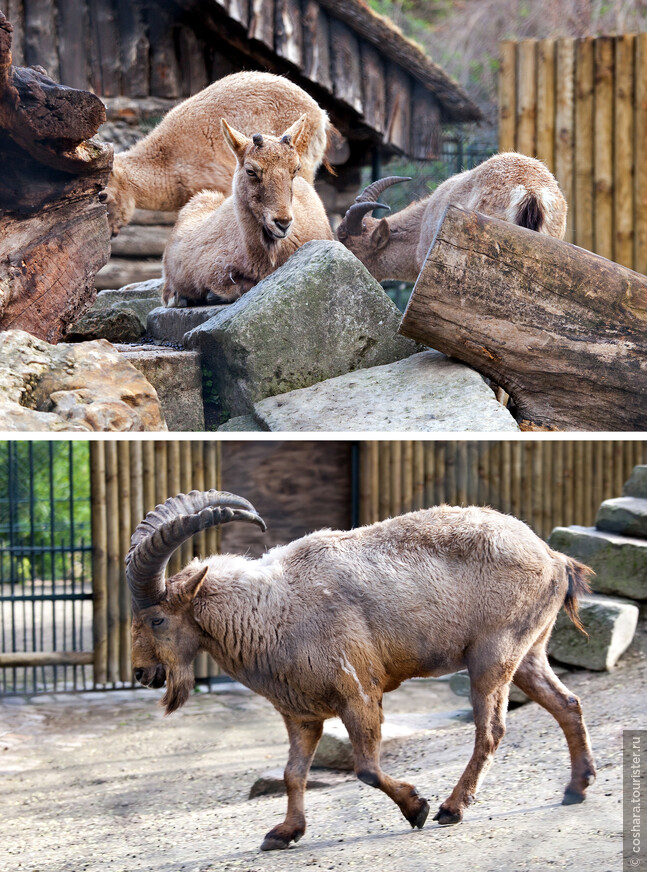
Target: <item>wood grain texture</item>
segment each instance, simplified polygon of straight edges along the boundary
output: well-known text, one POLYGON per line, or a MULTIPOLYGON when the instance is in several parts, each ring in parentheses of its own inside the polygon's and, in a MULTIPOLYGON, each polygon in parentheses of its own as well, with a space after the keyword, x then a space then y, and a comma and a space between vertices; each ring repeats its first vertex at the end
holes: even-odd
POLYGON ((597 253, 608 258, 613 258, 613 92, 614 41, 612 37, 601 37, 595 40, 595 63, 594 162, 594 213, 595 217, 594 246, 597 253))
POLYGON ((450 207, 419 277, 399 332, 464 361, 507 390, 521 416, 538 424, 576 430, 644 430, 647 426, 647 278, 573 245, 480 214, 450 207))
POLYGON ((634 165, 634 71, 635 37, 631 34, 617 37, 615 43, 614 110, 614 234, 613 259, 617 262, 631 268, 634 264, 634 247, 633 243, 634 221, 634 183, 633 179, 634 165))
POLYGON ((569 207, 565 240, 572 241, 576 218, 574 206, 574 69, 575 43, 574 39, 559 39, 556 48, 556 91, 555 144, 555 175, 569 207))
POLYGON ((537 102, 536 125, 536 148, 535 155, 545 162, 550 171, 554 173, 555 159, 555 40, 542 40, 537 43, 536 49, 537 71, 537 102))
POLYGON ((634 267, 639 273, 647 274, 647 32, 636 36, 635 101, 635 167, 634 188, 635 220, 634 243, 634 267))
POLYGON ((594 110, 594 53, 593 39, 589 37, 576 40, 575 71, 575 160, 574 203, 577 218, 574 243, 589 250, 593 250, 594 242, 594 216, 593 212, 594 184, 593 114, 594 110))
POLYGON ((499 150, 503 152, 516 150, 516 112, 517 50, 516 43, 511 41, 505 41, 500 44, 499 97, 499 150))
POLYGON ((346 103, 360 115, 363 109, 362 96, 362 78, 359 43, 357 36, 351 29, 341 22, 333 19, 330 24, 331 66, 331 73, 333 81, 333 91, 336 98, 346 103))
POLYGON ((517 117, 516 150, 525 155, 534 156, 536 152, 537 77, 537 44, 535 40, 522 40, 518 45, 517 117))
POLYGON ((306 77, 332 92, 332 81, 330 64, 329 19, 327 15, 320 7, 316 0, 305 0, 303 7, 303 72, 306 77))

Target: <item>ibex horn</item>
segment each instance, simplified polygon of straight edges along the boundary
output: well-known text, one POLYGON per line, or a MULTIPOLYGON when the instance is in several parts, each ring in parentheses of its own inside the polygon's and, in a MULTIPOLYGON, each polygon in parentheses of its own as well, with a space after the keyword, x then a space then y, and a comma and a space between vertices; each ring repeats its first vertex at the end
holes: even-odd
POLYGON ((342 222, 345 230, 349 235, 358 236, 362 234, 362 224, 364 216, 376 208, 391 209, 387 205, 377 202, 362 202, 353 203, 347 211, 342 222))
POLYGON ((391 176, 377 180, 365 188, 355 199, 355 203, 359 203, 377 200, 386 189, 396 184, 411 180, 411 177, 405 177, 391 176))
POLYGON ((165 568, 171 556, 180 545, 197 533, 210 527, 238 520, 256 524, 265 532, 266 525, 251 504, 243 498, 229 493, 212 490, 204 492, 195 490, 169 499, 162 505, 156 506, 136 528, 131 539, 131 546, 126 558, 126 575, 135 610, 142 610, 160 602, 165 593, 165 568))

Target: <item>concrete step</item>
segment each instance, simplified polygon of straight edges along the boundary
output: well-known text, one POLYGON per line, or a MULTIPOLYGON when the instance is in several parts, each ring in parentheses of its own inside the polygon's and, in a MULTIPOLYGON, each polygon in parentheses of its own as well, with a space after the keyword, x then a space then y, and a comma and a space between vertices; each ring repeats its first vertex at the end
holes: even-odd
POLYGON ((647 600, 647 540, 633 538, 599 530, 592 527, 571 526, 569 527, 558 527, 553 530, 548 541, 550 547, 569 555, 593 568, 596 574, 591 583, 595 592, 624 596, 638 600, 647 600))
POLYGON ((596 529, 616 533, 627 536, 647 539, 647 498, 641 498, 630 496, 625 496, 618 498, 606 500, 600 506, 596 519, 596 529))
POLYGON ((169 431, 182 432, 203 432, 205 427, 202 393, 202 371, 198 353, 184 351, 151 345, 132 346, 128 345, 116 345, 122 356, 140 371, 157 392, 169 431))
POLYGON ((164 341, 176 344, 183 344, 184 337, 187 332, 205 323, 224 309, 228 308, 228 305, 214 305, 212 306, 197 306, 181 308, 169 308, 161 306, 149 312, 147 322, 147 334, 152 338, 159 341, 164 341))
POLYGON ((623 496, 647 499, 647 465, 636 465, 633 470, 630 478, 625 484, 623 488, 623 496))
POLYGON ((611 670, 632 642, 636 630, 639 614, 637 605, 629 601, 611 597, 591 595, 582 597, 579 601, 579 613, 581 622, 588 633, 588 637, 581 633, 570 620, 564 611, 560 611, 548 647, 548 653, 560 662, 593 670, 611 670))

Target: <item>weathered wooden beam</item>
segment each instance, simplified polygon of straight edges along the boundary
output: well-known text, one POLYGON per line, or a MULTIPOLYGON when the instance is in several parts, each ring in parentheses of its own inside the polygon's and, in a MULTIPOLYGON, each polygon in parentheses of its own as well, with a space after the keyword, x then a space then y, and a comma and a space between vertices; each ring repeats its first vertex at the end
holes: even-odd
POLYGON ((301 24, 301 11, 300 0, 275 0, 275 14, 274 47, 277 54, 284 59, 298 67, 302 65, 303 38, 301 24))
POLYGON ((105 118, 105 109, 96 95, 58 85, 38 70, 13 67, 11 60, 12 26, 0 12, 0 164, 3 168, 0 184, 0 329, 23 329, 52 343, 59 340, 69 324, 78 318, 94 299, 94 276, 109 258, 109 233, 105 208, 96 195, 106 185, 112 161, 112 148, 91 138, 105 118))
POLYGON ((86 89, 89 84, 89 71, 87 63, 89 52, 89 35, 88 14, 86 5, 75 0, 58 0, 57 6, 58 12, 58 46, 60 58, 60 79, 62 84, 76 88, 86 89))
POLYGON ((361 70, 359 42, 355 33, 348 27, 339 21, 332 19, 330 27, 331 49, 331 66, 334 96, 346 103, 361 115, 363 109, 362 100, 362 74, 361 70))
POLYGON ((449 207, 421 272, 399 329, 401 333, 466 362, 509 392, 520 417, 541 425, 571 430, 600 431, 646 430, 647 426, 647 278, 579 247, 484 215, 449 207))
POLYGON ((441 111, 437 100, 416 81, 413 88, 412 116, 410 123, 410 153, 413 158, 419 160, 439 159, 441 150, 441 111))
POLYGON ((386 79, 384 62, 378 50, 365 40, 362 40, 360 45, 361 55, 363 98, 363 115, 366 122, 378 132, 384 133, 386 125, 386 79))
POLYGON ((409 154, 411 130, 411 122, 412 80, 396 63, 389 63, 387 69, 387 127, 385 137, 386 142, 393 145, 405 154, 409 154))
MULTIPOLYGON (((119 37, 121 48, 121 61, 123 93, 133 98, 148 96, 150 72, 149 64, 150 54, 150 49, 145 19, 141 5, 130 0, 116 0, 119 29, 119 37)), ((68 0, 69 3, 77 0, 68 0)))
POLYGON ((329 19, 316 0, 305 0, 303 7, 303 73, 306 77, 329 91, 332 91, 332 81, 330 65, 329 19))

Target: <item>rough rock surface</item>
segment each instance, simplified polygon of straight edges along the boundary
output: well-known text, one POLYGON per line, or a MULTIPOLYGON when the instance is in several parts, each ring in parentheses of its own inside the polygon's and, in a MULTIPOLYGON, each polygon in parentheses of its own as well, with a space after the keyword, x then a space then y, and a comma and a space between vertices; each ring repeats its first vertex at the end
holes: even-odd
POLYGON ((229 308, 229 305, 199 306, 180 308, 169 308, 159 305, 159 299, 156 307, 148 313, 146 325, 148 335, 154 339, 180 344, 184 344, 184 338, 185 334, 229 308))
POLYGON ((623 488, 623 496, 641 498, 647 499, 647 465, 639 465, 635 466, 629 479, 625 484, 623 488))
POLYGON ((133 307, 126 303, 116 303, 108 307, 92 308, 86 313, 73 325, 69 328, 66 334, 66 340, 72 342, 86 341, 91 339, 104 338, 111 342, 135 342, 144 334, 144 328, 139 317, 133 307))
POLYGON ((204 362, 213 373, 223 405, 233 416, 248 414, 259 400, 305 387, 356 370, 388 363, 412 355, 419 346, 396 334, 402 315, 361 263, 340 242, 314 241, 303 246, 281 267, 221 313, 189 333, 185 340, 186 346, 200 349, 204 362))
POLYGON ((258 424, 253 415, 247 415, 243 416, 238 416, 230 419, 222 425, 218 427, 218 432, 264 432, 264 428, 258 424))
POLYGON ((597 574, 591 580, 592 588, 597 592, 624 596, 640 600, 647 600, 647 541, 598 530, 592 527, 573 526, 569 527, 558 527, 553 530, 548 540, 551 548, 563 552, 592 567, 597 574))
POLYGON ((119 349, 123 357, 140 371, 157 392, 169 431, 179 432, 186 431, 202 432, 205 428, 202 394, 202 372, 198 353, 147 345, 146 346, 121 346, 119 349))
POLYGON ((612 532, 631 537, 647 538, 647 499, 627 496, 604 501, 599 508, 596 519, 596 528, 603 531, 612 532))
POLYGON ((636 630, 639 614, 638 608, 634 603, 610 597, 596 596, 583 596, 579 601, 581 622, 588 633, 588 637, 577 630, 564 611, 560 611, 548 647, 549 654, 561 662, 594 670, 611 670, 631 643, 636 630))
MULTIPOLYGON (((260 775, 255 781, 250 789, 249 796, 250 799, 260 796, 281 795, 286 793, 284 777, 284 769, 280 768, 276 768, 268 771, 260 775)), ((332 786, 338 779, 333 775, 331 778, 331 771, 324 772, 320 769, 311 769, 308 776, 306 788, 308 790, 319 788, 327 788, 332 786)))
POLYGON ((499 403, 492 391, 475 371, 434 351, 425 351, 398 362, 350 373, 304 389, 265 399, 255 404, 253 413, 264 428, 274 431, 517 431, 518 426, 506 408, 499 403))
POLYGON ((53 346, 22 331, 8 331, 0 334, 0 430, 145 431, 167 429, 156 392, 143 376, 105 340, 73 344, 63 343, 53 346))

